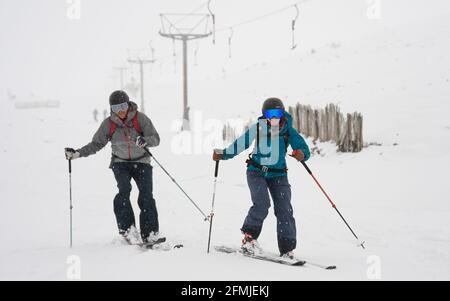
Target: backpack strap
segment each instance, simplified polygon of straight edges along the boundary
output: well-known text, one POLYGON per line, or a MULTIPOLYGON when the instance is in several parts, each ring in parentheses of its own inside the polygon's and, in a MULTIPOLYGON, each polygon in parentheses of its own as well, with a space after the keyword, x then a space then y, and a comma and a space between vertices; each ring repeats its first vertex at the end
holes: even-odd
POLYGON ((256 142, 256 153, 258 153, 259 143, 260 131, 260 127, 259 120, 258 118, 257 127, 256 142))
POLYGON ((260 127, 261 129, 260 121, 261 119, 265 119, 264 116, 260 116, 259 118, 258 116, 257 123, 257 127, 256 131, 257 129, 256 140, 256 152, 257 154, 259 150, 260 138, 260 127))
POLYGON ((289 127, 287 118, 285 116, 282 116, 281 120, 280 118, 280 127, 286 125, 287 129, 286 132, 283 137, 285 145, 286 150, 286 152, 289 145, 289 127))
POLYGON ((144 134, 143 133, 143 132, 140 126, 138 119, 138 111, 136 111, 136 113, 134 117, 132 118, 132 122, 135 129, 138 133, 140 135, 144 134))
POLYGON ((284 138, 285 145, 286 151, 286 153, 289 145, 289 130, 287 130, 286 133, 285 133, 283 138, 284 138))
MULTIPOLYGON (((134 117, 132 118, 132 122, 133 126, 138 133, 140 135, 144 134, 143 133, 138 120, 138 113, 136 110, 136 113, 134 117)), ((109 136, 108 136, 110 141, 111 140, 113 135, 115 132, 117 128, 117 124, 110 119, 110 123, 109 136)))
POLYGON ((114 133, 116 131, 117 125, 115 122, 114 123, 110 117, 110 122, 109 137, 108 135, 109 139, 110 140, 111 140, 114 133))

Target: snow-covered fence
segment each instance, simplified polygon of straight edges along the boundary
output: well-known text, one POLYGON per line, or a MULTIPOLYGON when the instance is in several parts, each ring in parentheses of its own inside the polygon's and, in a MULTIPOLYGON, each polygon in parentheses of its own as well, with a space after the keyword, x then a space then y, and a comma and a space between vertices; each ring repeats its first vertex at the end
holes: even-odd
POLYGON ((252 123, 254 121, 250 120, 247 122, 242 123, 244 124, 240 124, 239 128, 236 128, 236 124, 231 124, 228 122, 224 125, 222 133, 223 135, 223 141, 226 143, 230 143, 236 140, 241 134, 245 133, 252 123))
MULTIPOLYGON (((296 106, 287 108, 293 119, 293 127, 297 129, 304 137, 310 137, 321 142, 330 141, 335 142, 340 152, 358 152, 362 150, 363 146, 363 117, 359 112, 349 113, 344 116, 337 105, 333 104, 329 104, 323 109, 314 109, 309 105, 296 104, 296 106)), ((227 123, 223 129, 223 140, 227 143, 231 143, 242 133, 242 129, 237 129, 227 123)), ((244 127, 244 131, 248 128, 253 121, 249 121, 244 127)))
POLYGON ((347 113, 345 118, 336 104, 329 104, 323 109, 314 109, 308 105, 297 104, 295 107, 289 107, 289 111, 293 118, 293 126, 306 137, 311 137, 315 140, 323 141, 332 141, 336 143, 340 152, 358 152, 362 150, 363 146, 363 118, 361 113, 355 112, 353 114, 347 113))
POLYGON ((227 142, 228 144, 230 141, 234 141, 236 138, 236 130, 228 123, 226 123, 223 128, 223 132, 222 130, 223 136, 223 141, 227 142))

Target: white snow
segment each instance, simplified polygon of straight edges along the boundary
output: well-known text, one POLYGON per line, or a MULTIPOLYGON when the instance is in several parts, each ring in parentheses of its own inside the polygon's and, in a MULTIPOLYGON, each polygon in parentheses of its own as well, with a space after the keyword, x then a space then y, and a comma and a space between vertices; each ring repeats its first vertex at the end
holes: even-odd
MULTIPOLYGON (((3 98, 0 138, 1 193, 0 210, 0 280, 65 280, 72 265, 69 256, 76 255, 80 260, 81 280, 371 280, 371 275, 382 280, 450 280, 450 210, 448 176, 450 161, 450 26, 449 15, 378 28, 362 37, 341 41, 339 46, 307 44, 287 56, 265 62, 253 62, 222 79, 220 73, 210 77, 198 78, 190 83, 190 99, 193 112, 201 111, 204 118, 232 118, 254 116, 267 96, 280 96, 290 105, 300 101, 320 108, 329 102, 338 102, 344 112, 360 111, 364 117, 364 137, 366 142, 379 142, 382 146, 371 146, 360 153, 338 154, 330 143, 319 144, 326 155, 312 157, 308 165, 367 248, 362 249, 302 166, 289 157, 289 178, 293 193, 292 202, 298 230, 297 256, 322 264, 336 264, 337 270, 327 271, 312 267, 290 267, 214 252, 206 254, 209 225, 158 166, 154 164, 154 194, 159 212, 161 232, 173 243, 182 243, 185 247, 168 252, 143 251, 122 243, 118 238, 112 204, 117 185, 109 168, 110 145, 93 157, 74 160, 72 168, 74 247, 69 249, 69 182, 68 167, 63 152, 64 146, 80 147, 89 142, 100 123, 93 123, 90 103, 67 95, 59 109, 16 110, 12 101, 3 98)), ((160 146, 152 150, 156 157, 205 212, 209 213, 212 197, 214 164, 209 153, 179 154, 171 146, 176 133, 172 131, 173 120, 181 116, 181 80, 168 82, 151 82, 147 110, 162 138, 160 146)), ((245 176, 245 153, 233 160, 220 163, 215 205, 212 245, 239 245, 241 237, 240 228, 251 203, 245 176)), ((276 221, 271 208, 259 240, 262 248, 276 253, 276 221)), ((132 203, 137 217, 137 189, 133 182, 132 203)), ((109 94, 106 90, 94 94, 109 94)))

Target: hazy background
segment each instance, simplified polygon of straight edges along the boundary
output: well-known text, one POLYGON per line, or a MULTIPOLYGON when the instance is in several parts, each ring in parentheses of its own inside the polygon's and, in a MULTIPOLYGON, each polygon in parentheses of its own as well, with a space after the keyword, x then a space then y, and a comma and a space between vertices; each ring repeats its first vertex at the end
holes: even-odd
MULTIPOLYGON (((176 43, 176 69, 174 65, 172 41, 159 36, 158 32, 161 28, 160 13, 184 13, 191 12, 207 2, 203 0, 178 1, 172 0, 157 1, 133 0, 81 0, 80 20, 68 18, 69 2, 61 0, 0 0, 0 99, 4 101, 9 91, 25 102, 33 96, 38 99, 58 99, 62 105, 72 102, 93 106, 104 106, 109 93, 119 85, 118 72, 112 68, 124 64, 129 54, 136 50, 150 55, 150 39, 155 50, 156 63, 152 66, 146 66, 147 85, 178 81, 181 95, 181 43, 176 43)), ((397 0, 381 1, 381 20, 367 19, 367 11, 372 2, 364 0, 312 0, 300 5, 300 16, 297 22, 296 40, 300 44, 295 51, 291 51, 291 22, 296 13, 293 8, 260 21, 235 28, 232 43, 232 58, 228 59, 228 48, 229 26, 254 18, 295 3, 295 1, 279 0, 275 1, 261 0, 213 0, 210 5, 216 16, 216 45, 212 45, 212 37, 191 43, 189 53, 190 79, 199 79, 221 77, 224 71, 228 74, 258 63, 270 61, 292 55, 299 51, 311 49, 329 43, 357 39, 373 31, 419 20, 426 22, 433 16, 450 14, 450 2, 443 0, 397 0), (194 50, 198 47, 197 66, 194 66, 194 50)), ((139 79, 138 70, 136 66, 126 74, 139 79)), ((205 4, 197 13, 208 13, 205 4)), ((147 95, 151 99, 151 89, 147 89, 147 95)))

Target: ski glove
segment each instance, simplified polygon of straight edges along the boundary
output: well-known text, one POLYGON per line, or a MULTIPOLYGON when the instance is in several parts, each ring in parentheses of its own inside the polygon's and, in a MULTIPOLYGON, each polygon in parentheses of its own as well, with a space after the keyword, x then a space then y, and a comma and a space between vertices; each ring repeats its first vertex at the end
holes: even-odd
POLYGON ((138 148, 143 148, 147 146, 148 143, 146 141, 143 137, 139 136, 136 139, 136 146, 140 147, 138 148))
POLYGON ((305 155, 304 154, 301 150, 297 149, 298 150, 294 150, 290 156, 295 158, 298 161, 303 161, 305 159, 305 155))
POLYGON ((213 153, 213 157, 212 157, 214 161, 218 161, 223 160, 223 151, 219 149, 215 149, 213 153))
POLYGON ((65 148, 65 155, 67 160, 72 160, 76 159, 80 157, 80 153, 77 151, 76 151, 72 148, 65 148))

